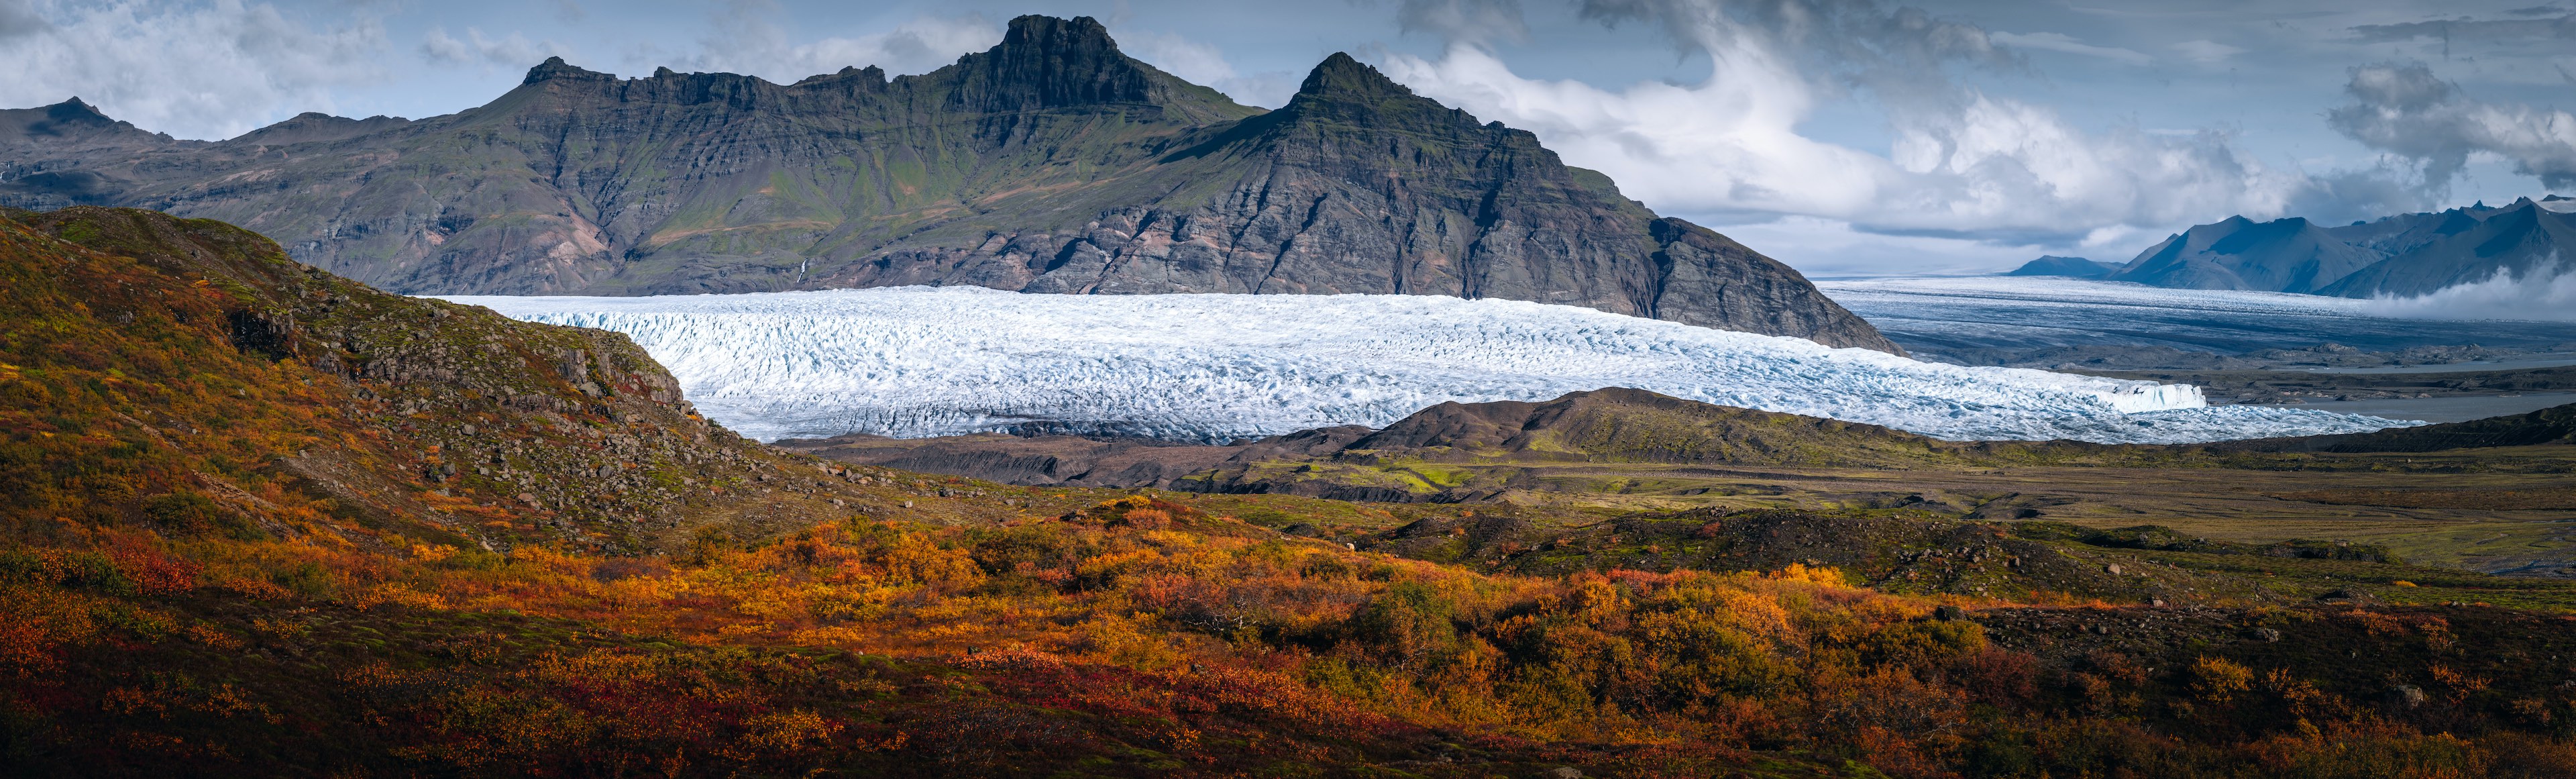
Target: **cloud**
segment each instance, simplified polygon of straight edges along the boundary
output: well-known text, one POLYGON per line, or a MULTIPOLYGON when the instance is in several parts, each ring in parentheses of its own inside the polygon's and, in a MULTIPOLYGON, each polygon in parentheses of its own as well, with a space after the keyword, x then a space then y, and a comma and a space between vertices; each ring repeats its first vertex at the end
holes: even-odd
POLYGON ((2202 39, 2177 43, 2172 46, 2187 59, 2205 65, 2216 65, 2246 50, 2237 47, 2202 39))
POLYGON ((489 39, 478 29, 468 27, 466 40, 461 41, 451 37, 442 27, 434 27, 424 35, 424 41, 419 50, 423 57, 434 64, 451 65, 480 65, 487 69, 495 67, 526 67, 536 64, 549 56, 567 56, 571 50, 551 40, 533 44, 517 31, 499 40, 489 39))
POLYGON ((1522 41, 1528 38, 1528 28, 1522 16, 1518 0, 1405 0, 1398 12, 1399 27, 1406 32, 1429 32, 1459 43, 1489 43, 1497 41, 1522 41))
POLYGON ((2454 84, 2436 77, 2423 63, 2371 65, 2352 69, 2346 92, 2355 102, 2328 112, 2328 125, 2365 146, 2410 158, 2422 166, 2427 185, 2442 186, 2453 180, 2474 153, 2490 153, 2512 162, 2516 173, 2535 176, 2552 191, 2576 188, 2576 115, 2515 104, 2486 103, 2469 98, 2454 84))
POLYGON ((2411 200, 2357 206, 2330 202, 2340 194, 2373 192, 2361 186, 2332 187, 2302 172, 2266 167, 2239 150, 2227 133, 2205 130, 2186 136, 2161 136, 2130 127, 2087 133, 2047 108, 1966 88, 1950 74, 1955 68, 2010 68, 2016 62, 1980 29, 1862 0, 1794 0, 1746 5, 1690 0, 1595 0, 1584 13, 1605 22, 1647 20, 1713 61, 1710 77, 1694 86, 1644 82, 1615 92, 1577 82, 1523 79, 1481 46, 1453 45, 1438 61, 1395 55, 1384 64, 1389 74, 1426 95, 1537 134, 1569 163, 1609 173, 1627 194, 1662 210, 1730 224, 1802 216, 1840 220, 1879 233, 1975 238, 2009 244, 2072 242, 2116 226, 2163 230, 2237 213, 2269 219, 2299 205, 2346 213, 2417 205, 2411 200), (1885 111, 1893 141, 1885 155, 1818 140, 1798 132, 1822 103, 1851 92, 1865 92, 1885 111))
POLYGON ((1998 32, 1990 34, 1990 38, 1997 43, 2024 48, 2053 51, 2106 59, 2137 66, 2151 65, 2155 60, 2146 54, 2123 48, 2096 46, 2083 43, 2062 33, 2046 32, 2023 34, 1998 32))
POLYGON ((1727 225, 1723 231, 1730 237, 1794 267, 1811 278, 1886 275, 1891 268, 1919 274, 1972 274, 2016 266, 2038 255, 2064 250, 2059 247, 1916 235, 1897 235, 1858 231, 1845 221, 1806 216, 1783 216, 1774 220, 1727 225))
MULTIPOLYGON (((2576 13, 2553 19, 2476 20, 2467 19, 2414 22, 2382 25, 2365 25, 2351 28, 2357 38, 2364 42, 2398 42, 2419 39, 2430 39, 2448 42, 2464 41, 2550 40, 2555 39, 2576 40, 2576 13)), ((2556 9, 2543 6, 2507 11, 2514 15, 2530 15, 2534 11, 2564 13, 2563 9, 2556 9)))
POLYGON ((737 0, 713 15, 710 34, 700 40, 701 52, 680 62, 687 69, 731 72, 760 76, 779 83, 790 83, 811 75, 834 72, 844 67, 878 66, 893 74, 924 73, 953 63, 962 55, 991 48, 1002 40, 1002 27, 975 14, 953 17, 923 16, 904 23, 887 32, 850 38, 830 37, 806 43, 791 43, 786 30, 770 20, 779 9, 767 0, 737 0))
POLYGON ((1286 71, 1272 71, 1247 75, 1239 74, 1217 48, 1169 33, 1118 37, 1122 51, 1184 80, 1214 88, 1241 103, 1274 108, 1284 105, 1294 94, 1302 79, 1300 75, 1286 71))
POLYGON ((2372 299, 2365 309, 2378 316, 2428 319, 2483 320, 2576 321, 2576 273, 2567 273, 2555 257, 2529 276, 2517 279, 2501 268, 2488 280, 2457 285, 2416 297, 2372 299))
POLYGON ((37 6, 17 0, 0 0, 0 73, 0 106, 44 105, 78 95, 113 117, 181 137, 211 139, 230 137, 262 125, 289 110, 329 110, 332 87, 370 83, 385 77, 374 57, 388 47, 380 24, 365 17, 328 29, 293 20, 270 4, 222 0, 192 3, 124 2, 62 2, 37 6))
POLYGON ((47 31, 51 26, 41 15, 37 14, 28 0, 0 0, 0 41, 47 31))

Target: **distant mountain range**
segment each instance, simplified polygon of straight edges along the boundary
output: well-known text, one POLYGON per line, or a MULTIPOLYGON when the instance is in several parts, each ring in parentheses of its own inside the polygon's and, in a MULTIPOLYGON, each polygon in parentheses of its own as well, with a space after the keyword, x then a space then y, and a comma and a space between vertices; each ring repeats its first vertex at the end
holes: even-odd
POLYGON ((1125 56, 1095 20, 1027 16, 1012 20, 1001 44, 928 74, 890 78, 879 68, 849 68, 782 86, 744 75, 670 72, 628 80, 548 60, 495 102, 445 117, 352 119, 307 114, 222 142, 181 141, 113 120, 80 101, 0 112, 0 204, 42 210, 82 204, 131 206, 232 222, 276 239, 298 259, 385 289, 414 294, 687 294, 932 284, 1062 293, 1393 293, 1529 300, 1901 353, 1900 349, 1786 266, 1705 228, 1650 212, 1599 173, 1565 165, 1533 136, 1424 99, 1344 54, 1323 61, 1285 108, 1264 112, 1125 56))
POLYGON ((2525 198, 2500 208, 2478 205, 2439 212, 2406 214, 2329 228, 2295 217, 2260 223, 2238 216, 2173 235, 2121 267, 2076 258, 2042 257, 2007 275, 2098 277, 2170 288, 2273 291, 2346 297, 2417 296, 2459 284, 2486 281, 2501 272, 2518 279, 2549 271, 2562 260, 2563 247, 2576 247, 2576 200, 2553 195, 2537 201, 2525 198))
POLYGON ((2119 270, 2121 266, 2104 263, 2080 257, 2042 256, 2006 274, 2008 276, 2049 276, 2090 278, 2106 276, 2119 270))

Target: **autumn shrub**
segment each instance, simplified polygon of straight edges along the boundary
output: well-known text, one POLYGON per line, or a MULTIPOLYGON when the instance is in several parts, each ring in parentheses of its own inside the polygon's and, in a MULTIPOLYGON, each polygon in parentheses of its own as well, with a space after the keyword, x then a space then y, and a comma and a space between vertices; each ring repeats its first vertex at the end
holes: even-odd
MULTIPOLYGON (((477 626, 447 629, 422 658, 341 669, 334 694, 359 702, 399 773, 786 773, 876 759, 948 773, 1004 772, 1035 753, 1079 753, 1105 730, 1175 762, 1254 742, 1253 733, 1436 733, 1500 750, 1581 743, 1675 776, 1774 753, 1905 776, 2552 776, 2572 759, 2560 732, 2572 710, 2551 698, 2506 699, 2464 663, 2419 669, 2429 703, 2412 713, 2341 694, 2297 671, 2211 651, 2175 659, 2103 649, 2050 660, 1991 644, 1977 620, 1850 584, 1838 570, 1797 566, 1766 572, 1592 570, 1558 577, 1494 576, 1290 539, 1166 504, 1123 499, 1079 522, 1037 517, 1002 526, 950 527, 861 519, 814 525, 764 543, 719 543, 671 557, 611 557, 535 545, 500 552, 406 538, 172 536, 128 526, 56 531, 64 546, 0 548, 0 669, 25 686, 107 646, 202 646, 312 655, 368 644, 316 614, 461 615, 477 626), (907 656, 951 670, 895 678, 792 658, 781 645, 907 656), (652 637, 652 644, 592 645, 579 637, 530 651, 530 628, 480 622, 491 615, 572 620, 601 635, 652 637), (163 604, 224 597, 255 605, 257 617, 222 630, 190 622, 163 604), (804 689, 856 696, 826 706, 804 689), (1122 521, 1150 510, 1166 523, 1122 521)), ((294 708, 212 682, 190 687, 123 684, 118 728, 155 733, 145 721, 231 696, 291 718, 294 708)), ((2358 635, 2418 647, 2453 628, 2415 615, 2328 617, 2358 635)))
POLYGON ((224 509, 213 501, 194 491, 180 491, 146 498, 142 503, 144 514, 157 526, 175 534, 188 535, 218 533, 237 540, 258 540, 267 536, 264 531, 242 514, 224 509))

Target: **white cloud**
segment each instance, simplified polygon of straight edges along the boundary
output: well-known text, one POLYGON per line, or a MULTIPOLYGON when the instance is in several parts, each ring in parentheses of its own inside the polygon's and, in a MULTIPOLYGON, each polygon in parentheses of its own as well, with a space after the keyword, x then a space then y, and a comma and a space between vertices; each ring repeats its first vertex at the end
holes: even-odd
POLYGON ((43 17, 37 14, 28 0, 0 0, 0 41, 47 30, 50 26, 43 17))
POLYGON ((1846 221, 1865 231, 1972 238, 2003 245, 2068 244, 2118 225, 2161 233, 2235 212, 2258 218, 2356 210, 2332 201, 2345 194, 2383 196, 2394 192, 2263 165, 2240 150, 2230 134, 2206 129, 2187 136, 2162 136, 2131 127, 2087 132, 2048 108, 1970 89, 1949 76, 1948 68, 2011 65, 1984 31, 1863 0, 1799 0, 1743 5, 1713 0, 1593 0, 1586 14, 1607 21, 1647 20, 1713 61, 1710 76, 1699 84, 1642 83, 1613 92, 1578 82, 1523 78, 1483 47, 1455 44, 1437 61, 1397 55, 1384 62, 1387 73, 1427 96, 1537 134, 1569 163, 1609 173, 1628 195, 1662 210, 1720 223, 1755 223, 1790 215, 1846 221), (1884 154, 1818 140, 1799 132, 1821 103, 1865 90, 1885 112, 1893 142, 1884 154))
POLYGON ((2155 59, 2143 53, 2123 48, 2089 45, 2062 33, 2048 32, 2022 34, 1995 32, 1988 36, 1997 43, 2025 48, 2060 52, 2106 59, 2137 66, 2145 66, 2153 63, 2155 59))
POLYGON ((2576 321, 2576 273, 2567 273, 2554 258, 2539 271, 2518 279, 2503 269, 2487 280, 2448 287, 2417 297, 2372 299, 2365 308, 2374 315, 2405 318, 2474 320, 2576 321))
POLYGON ((1718 50, 1716 73, 1694 87, 1647 82, 1614 93, 1577 82, 1523 79, 1486 51, 1460 46, 1436 62, 1396 55, 1386 63, 1392 76, 1426 95, 1539 135, 1569 163, 1609 173, 1628 195, 1667 211, 1823 216, 1883 230, 2080 235, 2110 224, 2183 225, 2224 210, 2268 216, 2282 213, 2304 182, 2303 175, 2268 170, 2238 154, 2224 135, 2207 132, 2187 138, 2160 137, 2132 130, 2094 136, 2072 128, 2049 109, 1972 92, 1947 110, 1898 111, 1891 115, 1896 140, 1886 156, 1808 138, 1797 131, 1821 98, 1781 60, 1754 46, 1718 50))
POLYGON ((424 35, 424 42, 419 50, 424 58, 435 64, 452 65, 480 65, 487 69, 495 67, 518 68, 533 66, 549 56, 567 56, 570 49, 552 41, 532 42, 516 31, 498 40, 488 38, 477 28, 467 28, 467 39, 461 41, 449 35, 444 28, 434 27, 424 35))
POLYGON ((1405 32, 1429 32, 1441 35, 1451 42, 1486 43, 1500 40, 1521 41, 1527 39, 1529 30, 1522 16, 1519 0, 1404 0, 1398 12, 1398 22, 1405 32))
POLYGON ((1171 33, 1159 33, 1148 36, 1121 38, 1120 46, 1123 51, 1166 72, 1192 82, 1205 85, 1236 77, 1236 71, 1219 50, 1212 46, 1195 42, 1171 33))
POLYGON ((332 87, 370 83, 384 76, 373 57, 387 47, 381 26, 366 17, 337 28, 319 28, 290 19, 271 4, 224 0, 194 3, 123 2, 63 2, 38 5, 0 0, 0 73, 0 106, 46 105, 77 95, 113 117, 185 138, 226 138, 255 128, 288 111, 329 110, 332 87))
POLYGON ((1240 103, 1274 108, 1284 105, 1294 94, 1301 81, 1300 75, 1284 71, 1273 71, 1247 75, 1239 74, 1217 48, 1170 33, 1117 37, 1121 50, 1168 73, 1194 83, 1217 89, 1240 103))
POLYGON ((923 73, 954 63, 961 55, 991 48, 1002 40, 1002 27, 974 14, 954 17, 921 16, 886 32, 849 38, 833 37, 793 44, 787 31, 769 20, 777 8, 764 0, 739 0, 715 15, 712 32, 701 40, 701 53, 683 60, 688 69, 731 72, 760 76, 775 82, 790 83, 812 75, 835 72, 844 67, 878 66, 893 74, 923 73))
MULTIPOLYGON (((1894 235, 1857 231, 1847 222, 1807 216, 1787 216, 1765 221, 1720 225, 1725 235, 1791 265, 1810 277, 1823 278, 1904 274, 1976 274, 2015 267, 2041 254, 2064 253, 2062 248, 1918 235, 1894 235)), ((2123 257, 2095 257, 2116 262, 2127 259, 2123 257)))
POLYGON ((2203 39, 2177 43, 2172 46, 2185 58, 2204 65, 2214 65, 2222 63, 2245 50, 2241 48, 2203 39))
POLYGON ((2424 176, 2429 185, 2443 186, 2457 176, 2473 155, 2489 152, 2513 163, 2516 173, 2533 176, 2553 191, 2576 188, 2576 116, 2567 112, 2536 109, 2526 105, 2488 103, 2468 98, 2457 86, 2434 75, 2425 64, 2354 67, 2346 90, 2356 103, 2329 111, 2328 123, 2343 134, 2370 147, 2413 159, 2424 167, 2424 176))

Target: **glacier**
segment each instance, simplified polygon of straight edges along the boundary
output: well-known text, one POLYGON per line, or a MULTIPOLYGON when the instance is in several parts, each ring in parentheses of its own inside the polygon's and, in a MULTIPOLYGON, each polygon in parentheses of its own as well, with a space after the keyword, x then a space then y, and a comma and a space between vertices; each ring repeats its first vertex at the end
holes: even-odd
POLYGON ((2454 321, 2403 317, 2400 308, 2368 300, 2256 291, 2166 289, 2124 282, 2036 277, 1907 277, 1816 279, 1818 288, 1907 348, 1933 354, 1957 348, 2031 348, 2092 345, 2160 346, 2231 354, 2277 348, 2298 349, 2329 341, 2372 351, 2473 343, 2495 348, 2550 350, 2576 341, 2576 323, 2523 321, 2504 328, 2491 321, 2454 321))
POLYGON ((1928 363, 1888 354, 1540 303, 1403 295, 1032 295, 970 287, 907 288, 628 298, 446 296, 522 320, 624 332, 666 366, 705 415, 759 441, 852 434, 922 437, 995 431, 1072 433, 1214 443, 1351 423, 1379 427, 1443 401, 1547 400, 1575 391, 1621 385, 1716 404, 1877 424, 1952 440, 2079 440, 2109 443, 2172 443, 2369 431, 2418 423, 2296 409, 2209 405, 2197 388, 2028 370, 1928 363))

